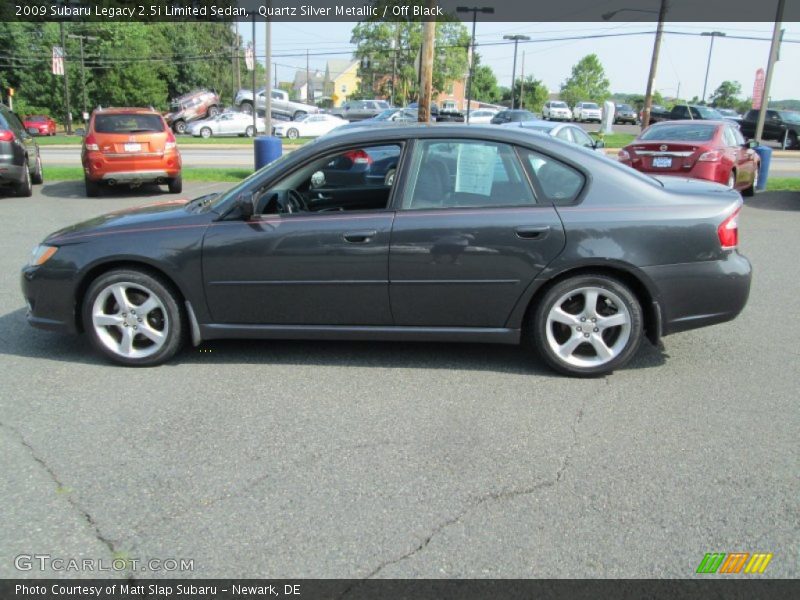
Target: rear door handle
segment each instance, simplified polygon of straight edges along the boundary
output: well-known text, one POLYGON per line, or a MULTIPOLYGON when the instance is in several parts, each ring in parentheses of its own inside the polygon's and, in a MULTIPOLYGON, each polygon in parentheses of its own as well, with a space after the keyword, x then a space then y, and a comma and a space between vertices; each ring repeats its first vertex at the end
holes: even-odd
POLYGON ((540 240, 546 237, 550 230, 550 226, 522 226, 515 229, 516 234, 519 238, 524 239, 540 240))
POLYGON ((347 232, 343 234, 343 237, 346 242, 353 243, 366 243, 370 241, 374 237, 378 234, 376 230, 363 230, 361 231, 357 231, 347 232))

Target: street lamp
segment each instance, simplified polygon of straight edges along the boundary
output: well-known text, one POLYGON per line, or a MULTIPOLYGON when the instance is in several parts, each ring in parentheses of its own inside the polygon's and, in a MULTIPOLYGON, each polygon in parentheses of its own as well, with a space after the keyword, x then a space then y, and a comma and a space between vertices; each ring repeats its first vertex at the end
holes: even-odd
MULTIPOLYGON (((644 129, 649 126, 652 103, 653 86, 657 70, 659 56, 665 18, 668 6, 668 0, 661 0, 660 8, 658 12, 658 21, 655 38, 645 98, 645 105, 643 111, 641 128, 644 129)), ((609 20, 619 13, 625 11, 630 12, 655 13, 655 11, 631 8, 623 8, 617 10, 605 13, 601 16, 605 21, 609 20)))
POLYGON ((515 109, 515 85, 516 67, 518 43, 520 41, 527 41, 531 39, 530 37, 523 35, 504 35, 503 39, 511 40, 514 41, 514 55, 512 71, 511 101, 511 109, 515 109))
POLYGON ((710 36, 711 38, 710 46, 708 55, 707 66, 702 97, 703 104, 705 103, 708 79, 709 75, 712 53, 714 45, 714 41, 716 37, 722 37, 726 36, 726 33, 718 31, 713 31, 711 32, 702 32, 700 36, 710 36))
POLYGON ((83 44, 84 40, 91 41, 95 41, 99 39, 98 37, 83 35, 70 34, 66 37, 74 39, 79 39, 80 43, 81 78, 82 86, 82 93, 83 109, 84 123, 85 121, 85 116, 87 112, 87 100, 86 89, 85 74, 84 53, 83 44))
POLYGON ((475 35, 477 15, 478 12, 486 14, 494 14, 494 7, 470 7, 460 6, 456 8, 456 13, 463 13, 472 12, 473 16, 472 28, 471 45, 472 50, 469 56, 469 71, 467 85, 467 109, 466 122, 470 123, 471 105, 471 88, 473 76, 473 71, 475 48, 475 35))

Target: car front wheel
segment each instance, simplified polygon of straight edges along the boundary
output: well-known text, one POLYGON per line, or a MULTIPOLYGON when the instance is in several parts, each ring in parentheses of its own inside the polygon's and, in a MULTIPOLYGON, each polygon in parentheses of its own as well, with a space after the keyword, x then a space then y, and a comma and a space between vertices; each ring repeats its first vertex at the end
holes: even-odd
POLYGON ((625 365, 635 353, 641 341, 643 328, 642 306, 630 289, 620 281, 604 275, 580 275, 559 282, 547 291, 535 309, 528 333, 534 349, 547 364, 556 370, 569 375, 581 377, 604 375, 625 365))
POLYGON ((167 283, 157 277, 142 271, 130 269, 118 269, 103 274, 92 283, 86 295, 83 305, 83 324, 93 343, 102 353, 117 363, 129 366, 153 366, 169 360, 180 349, 184 329, 182 313, 175 294, 167 283))
POLYGON ((201 137, 205 138, 206 139, 211 137, 212 133, 211 129, 207 127, 203 127, 200 132, 201 137))
POLYGON ((295 128, 291 128, 287 130, 286 134, 287 138, 292 139, 297 139, 299 136, 299 131, 295 128))

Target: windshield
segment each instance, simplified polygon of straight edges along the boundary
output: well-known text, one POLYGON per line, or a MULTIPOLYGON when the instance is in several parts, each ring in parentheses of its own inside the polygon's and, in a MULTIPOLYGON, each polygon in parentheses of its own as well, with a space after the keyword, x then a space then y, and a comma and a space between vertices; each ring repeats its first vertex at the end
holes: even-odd
POLYGON ((780 117, 786 122, 796 123, 800 124, 800 113, 791 111, 779 111, 780 117))
POLYGON ((529 124, 521 126, 525 129, 542 132, 549 132, 556 126, 547 124, 529 124))
POLYGON ((588 109, 599 109, 599 106, 595 103, 584 103, 583 106, 583 108, 588 109))
POLYGON ((564 102, 553 102, 551 105, 551 107, 556 108, 567 108, 567 104, 564 102))
POLYGON ((699 106, 695 108, 704 119, 721 119, 722 116, 717 110, 706 107, 699 106))
POLYGON ((656 140, 661 141, 708 141, 713 138, 717 125, 709 124, 675 125, 677 124, 657 124, 650 128, 638 137, 639 140, 644 141, 656 140))
POLYGON ((628 104, 621 104, 616 108, 620 111, 631 111, 633 110, 631 106, 628 104))
POLYGON ((94 127, 94 131, 98 133, 122 133, 145 132, 164 132, 164 125, 160 116, 155 114, 99 114, 95 116, 94 127))
POLYGON ((385 110, 373 117, 376 120, 387 120, 398 111, 395 109, 387 109, 389 110, 385 110))
POLYGON ((27 117, 27 120, 31 122, 46 122, 47 118, 47 117, 39 115, 35 115, 27 117))

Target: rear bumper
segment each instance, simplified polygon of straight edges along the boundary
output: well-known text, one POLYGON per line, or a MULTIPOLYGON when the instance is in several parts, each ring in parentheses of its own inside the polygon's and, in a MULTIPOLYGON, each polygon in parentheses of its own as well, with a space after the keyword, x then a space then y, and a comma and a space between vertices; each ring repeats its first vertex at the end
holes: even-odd
POLYGON ((165 170, 152 170, 148 171, 129 171, 107 172, 100 177, 100 181, 122 183, 152 182, 166 179, 177 176, 176 172, 171 173, 165 170))
POLYGON ((749 297, 752 269, 748 259, 736 251, 732 251, 722 260, 647 267, 642 269, 651 279, 659 291, 659 303, 662 315, 662 336, 732 320, 738 316, 744 308, 749 297))
POLYGON ((24 166, 13 164, 10 159, 4 157, 0 157, 0 182, 7 183, 17 183, 23 180, 24 174, 24 166))

